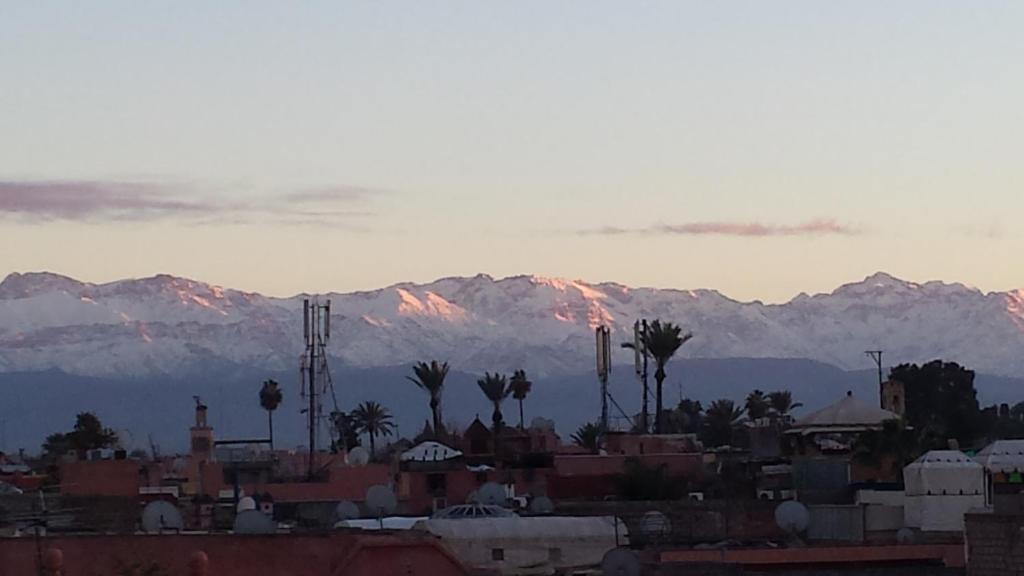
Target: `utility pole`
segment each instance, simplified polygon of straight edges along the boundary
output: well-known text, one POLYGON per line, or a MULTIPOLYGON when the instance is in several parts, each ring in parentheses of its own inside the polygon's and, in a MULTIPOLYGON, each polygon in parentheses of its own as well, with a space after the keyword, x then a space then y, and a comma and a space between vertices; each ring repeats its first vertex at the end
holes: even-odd
POLYGON ((608 395, 607 387, 609 375, 611 368, 611 344, 610 329, 606 326, 599 326, 596 330, 597 362, 597 371, 601 386, 601 423, 602 433, 607 433, 609 424, 608 395))
POLYGON ((869 350, 864 353, 873 360, 877 367, 879 390, 880 392, 883 382, 883 370, 882 366, 883 350, 869 350))
POLYGON ((635 355, 635 371, 642 384, 642 407, 639 427, 645 435, 649 430, 648 405, 649 388, 648 387, 648 355, 646 347, 648 328, 647 319, 639 320, 634 323, 634 338, 633 347, 635 355))

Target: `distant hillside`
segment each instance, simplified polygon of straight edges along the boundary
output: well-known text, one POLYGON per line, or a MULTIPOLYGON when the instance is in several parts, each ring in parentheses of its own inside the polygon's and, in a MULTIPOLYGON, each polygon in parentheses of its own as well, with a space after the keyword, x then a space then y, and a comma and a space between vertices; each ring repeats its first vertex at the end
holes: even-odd
MULTIPOLYGON (((258 437, 265 433, 266 416, 257 403, 258 388, 263 379, 276 378, 282 385, 286 397, 274 420, 280 445, 300 445, 306 440, 296 372, 219 370, 185 380, 162 377, 122 380, 76 376, 54 371, 0 374, 0 449, 12 451, 22 447, 35 452, 47 434, 71 427, 75 413, 91 409, 112 427, 130 432, 127 442, 131 447, 148 448, 149 434, 167 452, 186 448, 193 407, 192 395, 199 394, 210 407, 210 417, 219 437, 258 437)), ((698 359, 672 361, 665 389, 667 405, 674 405, 681 394, 704 402, 723 397, 741 400, 753 387, 765 390, 790 389, 807 410, 827 405, 849 390, 873 403, 877 401, 876 375, 871 371, 848 372, 823 363, 804 360, 741 359, 698 359)), ((339 364, 334 370, 338 400, 344 410, 368 398, 381 402, 395 414, 401 436, 415 435, 430 416, 425 395, 405 379, 410 367, 370 368, 343 367, 339 364)), ((560 433, 567 437, 579 424, 596 418, 599 412, 598 384, 592 373, 537 378, 531 396, 524 402, 527 420, 537 416, 556 419, 560 433)), ((444 420, 466 426, 477 414, 488 423, 491 409, 475 384, 477 376, 455 371, 449 378, 444 401, 444 420)), ((977 378, 983 403, 1024 401, 1024 381, 983 375, 977 378)), ((629 366, 615 367, 610 390, 621 406, 631 415, 640 409, 640 389, 629 366)), ((506 403, 505 415, 508 423, 518 423, 518 411, 514 400, 506 403)))

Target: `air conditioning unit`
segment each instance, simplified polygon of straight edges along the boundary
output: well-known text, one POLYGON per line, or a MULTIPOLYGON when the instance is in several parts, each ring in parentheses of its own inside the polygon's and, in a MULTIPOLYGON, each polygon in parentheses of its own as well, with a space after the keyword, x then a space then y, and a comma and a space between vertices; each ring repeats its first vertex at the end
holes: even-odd
POLYGON ((690 492, 688 496, 690 500, 699 502, 703 502, 705 500, 705 496, 703 492, 690 492))
POLYGON ((775 500, 775 495, 774 491, 770 490, 758 490, 758 500, 775 500))

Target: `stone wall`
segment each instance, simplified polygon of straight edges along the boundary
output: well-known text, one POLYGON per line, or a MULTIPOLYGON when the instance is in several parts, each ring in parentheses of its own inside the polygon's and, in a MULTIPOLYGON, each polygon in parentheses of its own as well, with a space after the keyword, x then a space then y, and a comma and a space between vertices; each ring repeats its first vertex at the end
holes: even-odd
POLYGON ((1024 573, 1024 515, 968 514, 966 518, 966 534, 968 553, 968 576, 1016 576, 1024 573))

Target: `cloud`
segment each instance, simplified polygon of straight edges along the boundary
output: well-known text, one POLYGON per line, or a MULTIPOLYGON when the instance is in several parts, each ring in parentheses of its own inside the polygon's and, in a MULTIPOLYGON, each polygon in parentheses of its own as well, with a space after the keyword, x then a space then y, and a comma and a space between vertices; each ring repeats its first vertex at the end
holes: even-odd
POLYGON ((103 180, 0 180, 0 216, 31 222, 63 220, 68 221, 92 222, 175 220, 197 223, 275 223, 288 224, 307 223, 313 220, 326 224, 337 223, 350 218, 362 218, 375 215, 366 205, 380 192, 366 188, 339 186, 285 193, 252 201, 226 200, 208 193, 204 194, 197 187, 162 183, 103 180))
POLYGON ((859 229, 830 219, 820 219, 794 224, 766 224, 758 222, 741 222, 719 221, 695 222, 679 224, 658 224, 642 228, 627 228, 607 226, 578 231, 580 235, 603 235, 607 236, 630 235, 663 236, 710 235, 718 236, 751 237, 817 236, 828 235, 855 235, 860 233, 859 229))

